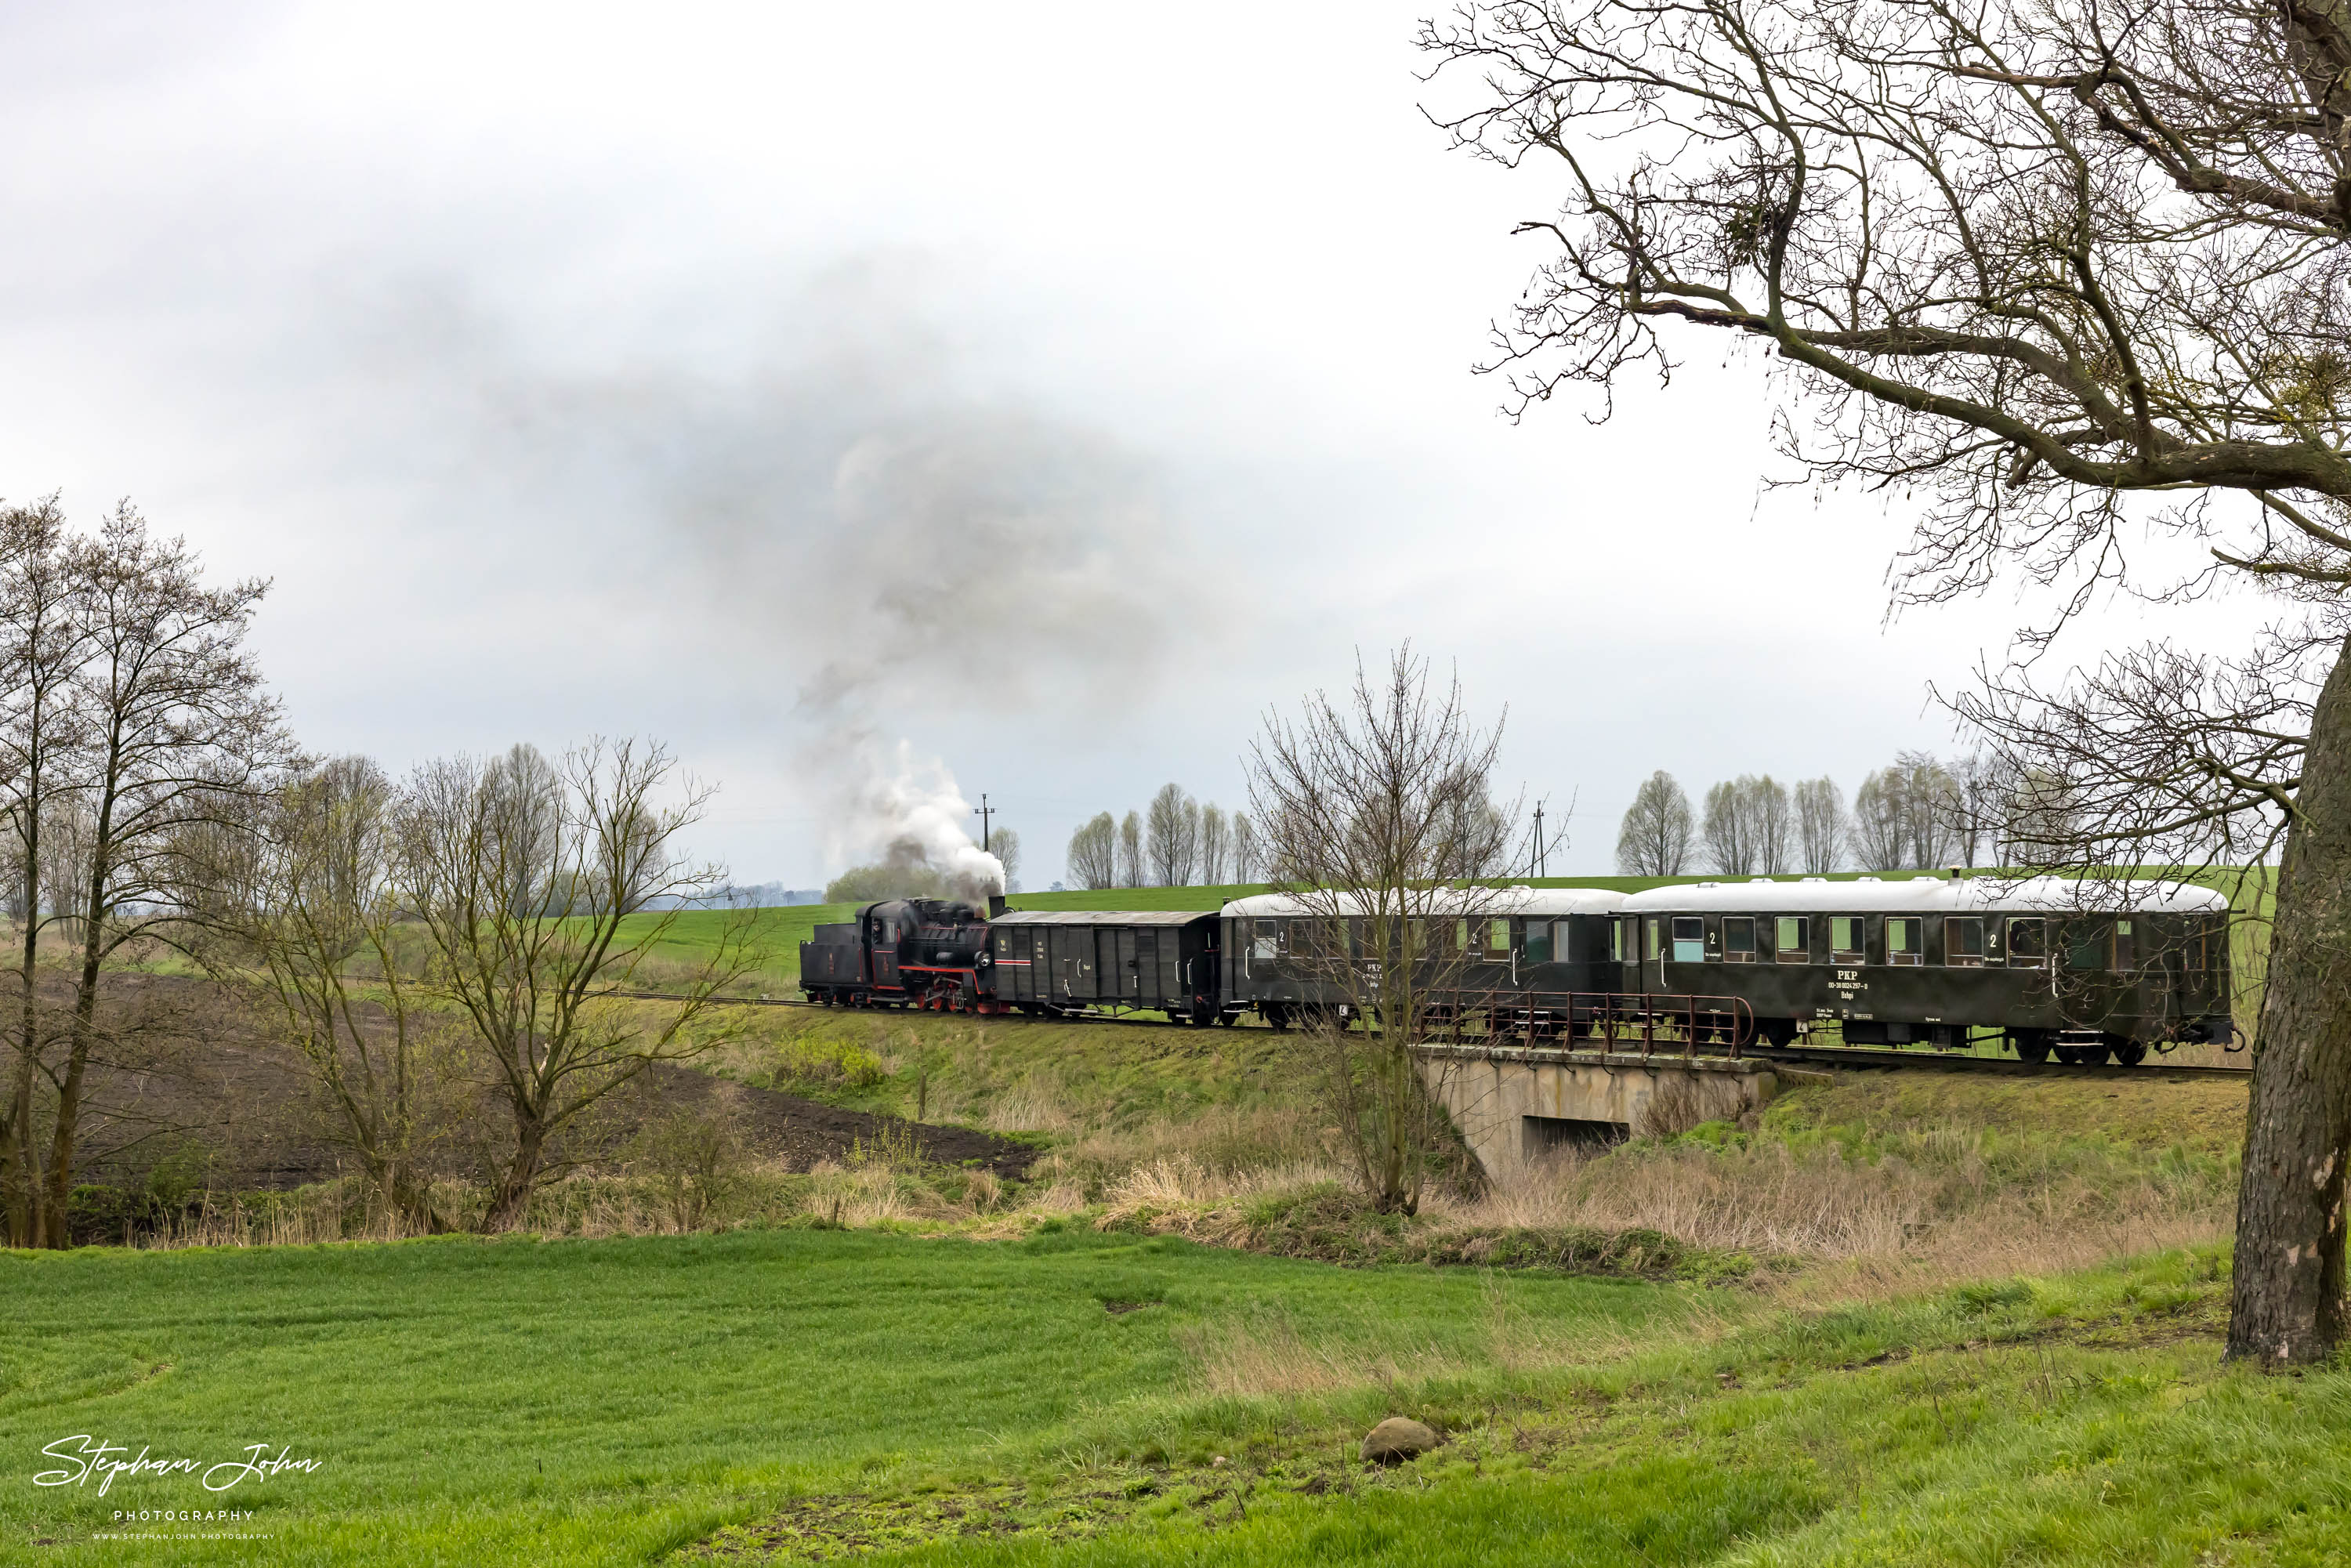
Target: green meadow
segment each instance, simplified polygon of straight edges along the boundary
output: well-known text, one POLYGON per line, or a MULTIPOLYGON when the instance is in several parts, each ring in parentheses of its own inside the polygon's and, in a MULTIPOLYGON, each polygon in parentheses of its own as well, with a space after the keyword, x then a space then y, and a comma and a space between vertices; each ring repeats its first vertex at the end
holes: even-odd
POLYGON ((607 1563, 794 1561, 855 1549, 886 1563, 2321 1563, 2351 1555, 2351 1375, 2268 1379, 2218 1365, 2226 1255, 2191 1248, 2069 1276, 1989 1281, 1917 1299, 1791 1309, 1750 1291, 1461 1269, 1343 1269, 1076 1228, 995 1242, 817 1229, 600 1241, 452 1240, 299 1249, 7 1257, 0 1448, 11 1455, 1 1552, 37 1563, 607 1563), (152 1458, 234 1458, 256 1442, 319 1465, 211 1492, 185 1474, 36 1488, 43 1448, 86 1434, 152 1458), (1418 1462, 1385 1472, 1355 1462, 1352 1444, 1371 1421, 1398 1412, 1428 1421, 1446 1442, 1418 1462), (118 1511, 252 1510, 236 1524, 116 1521, 118 1511))

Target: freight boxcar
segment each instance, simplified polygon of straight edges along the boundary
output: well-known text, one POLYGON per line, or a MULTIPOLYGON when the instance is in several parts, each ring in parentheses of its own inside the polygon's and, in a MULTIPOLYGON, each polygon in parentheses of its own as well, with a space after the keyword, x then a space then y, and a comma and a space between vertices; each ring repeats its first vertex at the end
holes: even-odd
POLYGON ((1219 921, 1213 912, 1022 910, 999 915, 991 923, 989 947, 995 1007, 1041 1014, 1164 1010, 1172 1020, 1197 1025, 1231 1020, 1221 1009, 1219 921))

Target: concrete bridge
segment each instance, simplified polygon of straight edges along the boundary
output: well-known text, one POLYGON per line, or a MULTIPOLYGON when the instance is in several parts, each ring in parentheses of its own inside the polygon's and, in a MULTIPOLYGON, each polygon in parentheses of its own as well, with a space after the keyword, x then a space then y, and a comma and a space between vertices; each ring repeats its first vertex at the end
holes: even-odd
POLYGON ((1707 1121, 1735 1119, 1767 1103, 1787 1083, 1792 1071, 1777 1063, 1714 1056, 1629 1052, 1499 1044, 1424 1046, 1416 1051, 1425 1081, 1450 1114, 1490 1180, 1502 1182, 1562 1153, 1594 1151, 1651 1128, 1653 1110, 1683 1127, 1707 1121))

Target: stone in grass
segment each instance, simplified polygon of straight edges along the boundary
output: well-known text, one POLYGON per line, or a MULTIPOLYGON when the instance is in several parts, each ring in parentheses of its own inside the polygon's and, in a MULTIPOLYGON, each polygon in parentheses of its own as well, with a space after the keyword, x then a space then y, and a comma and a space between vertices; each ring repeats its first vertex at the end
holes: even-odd
POLYGON ((1391 1466, 1411 1460, 1434 1448, 1440 1442, 1437 1432, 1422 1423, 1404 1416, 1390 1416, 1374 1427, 1363 1440, 1360 1455, 1364 1461, 1391 1466))

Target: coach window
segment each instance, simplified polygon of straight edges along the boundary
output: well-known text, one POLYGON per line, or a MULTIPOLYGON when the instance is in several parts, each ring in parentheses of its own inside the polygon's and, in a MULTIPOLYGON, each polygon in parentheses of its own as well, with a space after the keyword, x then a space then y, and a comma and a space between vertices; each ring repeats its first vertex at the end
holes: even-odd
POLYGON ((2045 967, 2047 953, 2046 921, 2041 917, 2010 917, 2006 926, 2008 961, 2011 967, 2045 967))
POLYGON ((1705 923, 1702 917, 1674 917, 1672 921, 1673 961, 1679 963, 1699 963, 1705 960, 1705 923))
POLYGON ((1984 960, 1984 943, 1983 923, 1981 917, 1948 917, 1944 923, 1946 967, 1981 967, 1984 960))
POLYGON ((2124 918, 2115 921, 2111 959, 2112 967, 2117 970, 2131 970, 2137 967, 2135 951, 2134 921, 2124 918))
POLYGON ((1251 922, 1251 954, 1255 961, 1273 961, 1279 957, 1280 952, 1278 923, 1270 920, 1259 919, 1251 922))
MULTIPOLYGON (((1553 961, 1552 922, 1531 920, 1525 923, 1522 948, 1525 961, 1530 964, 1542 964, 1553 961)), ((1563 939, 1567 927, 1566 921, 1558 922, 1558 928, 1563 939)), ((1565 944, 1562 939, 1560 945, 1563 950, 1565 944)))
POLYGON ((1777 918, 1776 956, 1778 962, 1784 964, 1807 964, 1811 961, 1809 917, 1782 916, 1777 918))
POLYGON ((1726 917, 1723 922, 1723 960, 1729 963, 1754 963, 1757 957, 1755 922, 1752 917, 1726 917))
POLYGON ((1487 922, 1486 955, 1489 961, 1499 962, 1506 961, 1510 948, 1510 924, 1508 918, 1493 918, 1487 922))
POLYGON ((1924 963, 1923 920, 1918 917, 1888 917, 1886 922, 1886 963, 1896 966, 1917 966, 1924 963))
POLYGON ((2111 967, 2112 926, 2105 921, 2079 921, 2067 923, 2065 934, 2067 940, 2067 968, 2076 971, 2096 971, 2111 967))
POLYGON ((1858 966, 1865 961, 1866 916, 1831 916, 1831 955, 1833 963, 1858 966))

